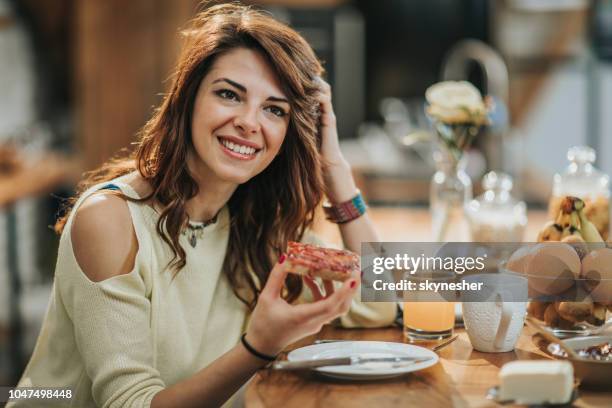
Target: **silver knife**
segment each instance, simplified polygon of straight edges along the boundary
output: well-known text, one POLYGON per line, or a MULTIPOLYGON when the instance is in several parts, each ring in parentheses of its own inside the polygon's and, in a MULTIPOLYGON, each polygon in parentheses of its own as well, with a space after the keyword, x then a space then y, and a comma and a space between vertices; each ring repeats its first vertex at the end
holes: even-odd
POLYGON ((274 363, 272 368, 278 370, 292 370, 307 369, 328 366, 351 365, 355 365, 374 362, 387 362, 399 364, 404 363, 419 363, 431 360, 431 357, 411 357, 407 356, 399 357, 370 357, 348 356, 350 357, 345 357, 321 359, 290 361, 279 361, 274 363))

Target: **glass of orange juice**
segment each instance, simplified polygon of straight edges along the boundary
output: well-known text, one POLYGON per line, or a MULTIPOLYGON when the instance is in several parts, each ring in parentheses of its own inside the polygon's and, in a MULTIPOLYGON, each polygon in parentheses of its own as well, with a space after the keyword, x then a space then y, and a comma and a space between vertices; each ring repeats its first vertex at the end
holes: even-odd
POLYGON ((418 289, 403 293, 403 312, 404 334, 407 339, 412 342, 425 341, 434 341, 447 338, 452 336, 455 320, 455 301, 457 297, 456 291, 427 289, 429 283, 450 283, 456 281, 458 275, 451 271, 437 270, 423 272, 418 275, 405 276, 418 289), (420 289, 425 284, 425 289, 420 289))
POLYGON ((452 336, 455 319, 455 302, 422 302, 404 302, 403 309, 404 333, 405 337, 410 341, 427 341, 444 339, 452 336))

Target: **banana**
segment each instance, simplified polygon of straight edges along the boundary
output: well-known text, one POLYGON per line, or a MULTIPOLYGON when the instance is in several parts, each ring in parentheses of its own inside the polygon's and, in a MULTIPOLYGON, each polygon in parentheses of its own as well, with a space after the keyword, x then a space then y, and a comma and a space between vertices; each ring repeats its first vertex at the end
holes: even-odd
POLYGON ((580 221, 578 215, 573 207, 573 202, 567 197, 561 201, 555 222, 556 228, 561 231, 560 237, 555 234, 549 234, 553 239, 549 239, 559 241, 567 237, 575 235, 580 235, 580 221))
POLYGON ((585 204, 583 200, 573 197, 570 198, 573 200, 573 205, 574 209, 578 215, 580 222, 580 226, 581 234, 586 241, 592 243, 604 243, 604 242, 596 227, 594 225, 587 217, 585 213, 585 204))
POLYGON ((558 224, 552 221, 548 221, 539 233, 537 239, 538 242, 557 241, 561 240, 562 236, 563 228, 558 224))
POLYGON ((592 243, 604 243, 604 242, 596 227, 592 224, 584 214, 583 208, 577 212, 580 220, 581 229, 580 230, 581 234, 586 241, 592 243))
POLYGON ((565 213, 564 211, 560 211, 555 221, 557 225, 561 226, 562 229, 566 229, 572 226, 572 220, 571 213, 565 213))
POLYGON ((560 241, 568 244, 572 246, 579 256, 581 260, 589 253, 589 249, 585 241, 582 237, 579 230, 575 230, 572 234, 566 236, 560 241))
POLYGON ((582 238, 579 228, 572 225, 569 226, 563 229, 561 236, 562 240, 565 238, 575 236, 582 238))
POLYGON ((573 231, 572 233, 577 231, 579 235, 581 235, 579 229, 581 225, 579 216, 577 212, 573 211, 570 215, 570 223, 571 223, 570 227, 573 231))
POLYGON ((580 224, 578 223, 579 224, 571 225, 568 227, 564 228, 561 234, 562 236, 562 240, 566 238, 570 241, 573 242, 585 242, 584 238, 582 236, 580 228, 579 229, 580 224))
POLYGON ((538 242, 556 241, 560 241, 564 238, 573 235, 580 234, 580 220, 574 208, 574 197, 564 197, 559 203, 558 212, 554 221, 547 222, 539 233, 537 239, 538 242))
POLYGON ((555 223, 561 226, 563 230, 562 237, 574 234, 578 230, 580 226, 580 221, 577 213, 574 208, 574 202, 575 198, 571 197, 565 197, 561 202, 558 213, 556 218, 555 223))

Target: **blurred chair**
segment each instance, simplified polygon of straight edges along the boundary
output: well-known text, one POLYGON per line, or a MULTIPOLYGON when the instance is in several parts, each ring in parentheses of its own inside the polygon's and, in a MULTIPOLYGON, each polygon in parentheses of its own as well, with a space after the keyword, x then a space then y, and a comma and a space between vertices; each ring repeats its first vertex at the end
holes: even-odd
POLYGON ((484 94, 494 97, 497 112, 503 112, 501 123, 497 123, 493 130, 489 132, 487 141, 483 147, 489 169, 501 171, 505 170, 503 160, 504 155, 503 148, 503 138, 509 123, 507 109, 509 102, 509 78, 507 66, 500 54, 487 44, 479 40, 467 39, 459 42, 448 52, 443 63, 441 76, 441 80, 467 80, 474 63, 480 70, 483 77, 484 94))

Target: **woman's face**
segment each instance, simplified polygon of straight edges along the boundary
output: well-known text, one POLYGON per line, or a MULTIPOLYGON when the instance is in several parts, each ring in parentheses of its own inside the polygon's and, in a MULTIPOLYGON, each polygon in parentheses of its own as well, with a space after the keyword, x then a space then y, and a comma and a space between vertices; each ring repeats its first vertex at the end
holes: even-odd
POLYGON ((290 106, 286 96, 281 89, 280 82, 272 68, 258 51, 244 48, 236 48, 218 57, 200 85, 195 100, 192 124, 193 151, 190 152, 189 163, 191 169, 197 177, 239 184, 244 183, 265 169, 278 153, 287 132, 290 106))

